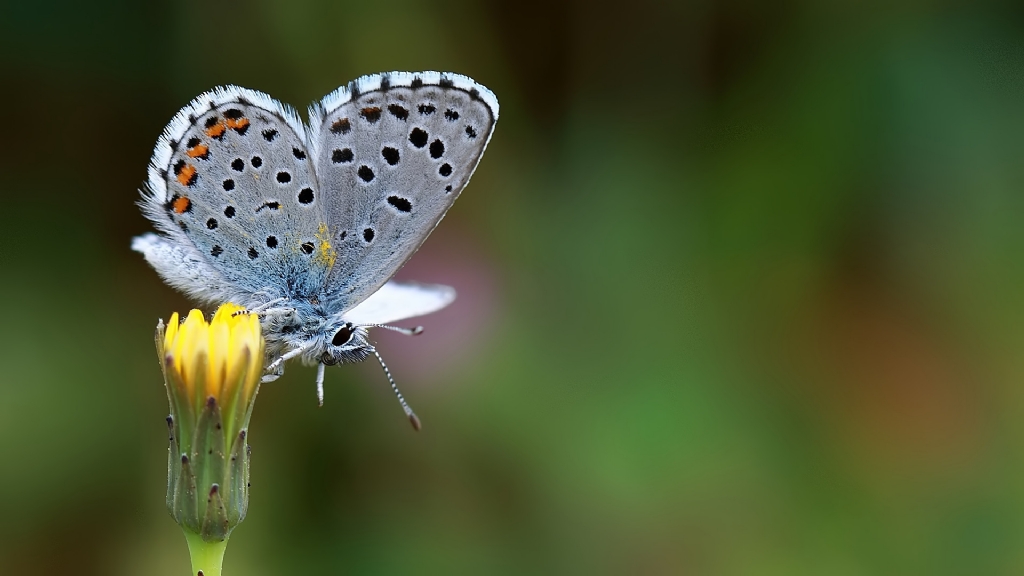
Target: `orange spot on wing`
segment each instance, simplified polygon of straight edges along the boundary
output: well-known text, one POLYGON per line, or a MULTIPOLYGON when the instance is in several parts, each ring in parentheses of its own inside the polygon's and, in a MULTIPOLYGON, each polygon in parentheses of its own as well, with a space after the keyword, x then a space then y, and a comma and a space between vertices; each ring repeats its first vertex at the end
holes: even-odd
POLYGON ((338 120, 333 123, 330 129, 332 133, 338 134, 342 134, 350 132, 351 127, 350 122, 348 118, 343 118, 338 120))
POLYGON ((205 144, 200 144, 196 146, 187 150, 186 154, 191 158, 204 157, 208 152, 208 148, 205 144))
POLYGON ((244 117, 236 119, 229 118, 227 121, 227 127, 232 129, 239 130, 246 128, 249 124, 249 120, 244 117))
POLYGON ((184 186, 189 186, 194 182, 194 178, 197 172, 195 166, 191 165, 187 165, 177 174, 177 178, 180 184, 184 186))
POLYGON ((206 135, 213 138, 217 138, 223 135, 227 127, 223 121, 220 121, 205 130, 206 135))
POLYGON ((173 201, 172 207, 175 212, 180 215, 186 212, 190 208, 191 202, 187 197, 179 197, 173 201))

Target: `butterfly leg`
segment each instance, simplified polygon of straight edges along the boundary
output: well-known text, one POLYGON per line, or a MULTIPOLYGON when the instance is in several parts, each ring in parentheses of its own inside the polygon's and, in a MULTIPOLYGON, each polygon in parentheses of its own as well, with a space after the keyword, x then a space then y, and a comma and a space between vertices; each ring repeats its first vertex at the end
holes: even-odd
POLYGON ((287 319, 293 319, 297 308, 291 307, 280 307, 278 308, 269 308, 259 313, 265 318, 276 316, 284 317, 287 319))
POLYGON ((276 380, 284 374, 284 368, 283 364, 272 370, 268 367, 265 372, 261 379, 261 383, 267 383, 272 382, 276 380))
POLYGON ((319 406, 323 406, 324 398, 324 391, 323 386, 325 371, 325 364, 320 363, 317 369, 316 386, 317 390, 318 404, 319 406))
POLYGON ((307 347, 299 347, 289 351, 278 358, 267 367, 267 372, 274 372, 283 367, 283 363, 300 355, 307 350, 307 347))

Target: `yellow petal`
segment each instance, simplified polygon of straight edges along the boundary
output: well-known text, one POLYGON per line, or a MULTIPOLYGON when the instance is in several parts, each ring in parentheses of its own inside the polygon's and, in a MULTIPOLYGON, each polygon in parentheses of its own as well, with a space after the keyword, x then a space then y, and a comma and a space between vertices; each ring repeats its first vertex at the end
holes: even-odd
POLYGON ((178 313, 174 312, 171 316, 166 327, 164 338, 164 346, 165 354, 173 349, 172 346, 178 332, 180 322, 178 313))
POLYGON ((262 374, 265 346, 258 317, 250 314, 233 315, 243 307, 228 303, 218 308, 209 324, 200 310, 192 310, 183 322, 179 322, 177 313, 173 314, 164 337, 165 353, 171 355, 173 362, 169 368, 177 374, 177 381, 182 383, 186 397, 193 398, 198 406, 209 396, 216 397, 222 406, 239 402, 246 406, 252 399, 262 374), (238 385, 243 385, 240 397, 238 385))

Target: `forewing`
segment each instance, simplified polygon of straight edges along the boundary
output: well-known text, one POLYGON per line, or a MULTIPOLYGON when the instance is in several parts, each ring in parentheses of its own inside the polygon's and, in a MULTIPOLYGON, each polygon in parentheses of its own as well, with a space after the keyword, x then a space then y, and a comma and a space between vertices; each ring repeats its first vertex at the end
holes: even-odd
MULTIPOLYGON (((327 239, 327 225, 321 194, 316 181, 304 126, 293 111, 264 94, 235 87, 217 88, 198 97, 175 116, 158 142, 151 164, 148 185, 142 201, 143 211, 165 235, 165 241, 199 257, 238 293, 266 292, 290 296, 309 296, 319 291, 336 256, 327 239)), ((178 277, 172 284, 187 287, 192 280, 178 277)), ((203 288, 185 289, 190 292, 201 292, 203 288)), ((147 254, 154 266, 159 265, 147 254)))
POLYGON ((397 282, 391 281, 385 283, 380 289, 343 315, 343 319, 357 325, 378 324, 386 324, 428 314, 444 308, 455 299, 455 290, 447 286, 397 282))
POLYGON ((362 77, 331 94, 310 109, 310 145, 316 161, 315 168, 323 193, 332 241, 340 256, 328 277, 325 289, 331 311, 346 311, 376 292, 405 263, 439 222, 470 179, 490 139, 499 112, 494 94, 465 76, 432 72, 416 73, 392 73, 362 77))

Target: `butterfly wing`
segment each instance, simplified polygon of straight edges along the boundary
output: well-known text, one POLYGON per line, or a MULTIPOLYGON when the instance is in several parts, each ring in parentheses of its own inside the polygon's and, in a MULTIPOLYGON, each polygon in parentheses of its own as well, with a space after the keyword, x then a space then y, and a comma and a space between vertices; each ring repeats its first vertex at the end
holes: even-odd
POLYGON ((343 315, 344 320, 357 325, 386 324, 428 314, 444 308, 455 299, 455 290, 447 286, 389 281, 373 294, 343 315))
POLYGON ((149 177, 140 206, 164 236, 145 235, 132 244, 172 284, 203 300, 215 301, 262 292, 280 296, 308 296, 318 294, 337 255, 327 239, 326 213, 308 153, 306 130, 294 111, 264 94, 236 87, 217 88, 198 97, 175 116, 158 141, 149 169, 149 177), (192 263, 183 267, 178 259, 192 263))
POLYGON ((467 184, 485 150, 498 116, 498 104, 492 92, 464 76, 432 72, 414 73, 398 72, 361 77, 336 91, 311 108, 310 144, 316 170, 326 204, 331 240, 340 255, 325 284, 327 301, 334 312, 348 311, 382 287, 426 239, 467 184))
POLYGON ((169 285, 202 302, 215 305, 225 302, 247 302, 252 292, 239 289, 223 277, 220 272, 207 263, 207 259, 193 246, 172 241, 153 233, 148 233, 133 239, 132 249, 143 254, 146 259, 169 285))

